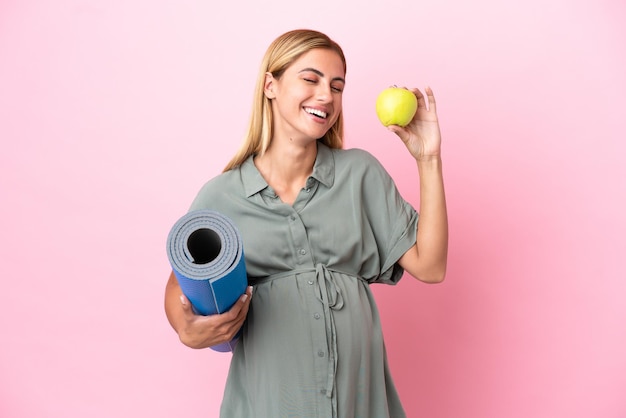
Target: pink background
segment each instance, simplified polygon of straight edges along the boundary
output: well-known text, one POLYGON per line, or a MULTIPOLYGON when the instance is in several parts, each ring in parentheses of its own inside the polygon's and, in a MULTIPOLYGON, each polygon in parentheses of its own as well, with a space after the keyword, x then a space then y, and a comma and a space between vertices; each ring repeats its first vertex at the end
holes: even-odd
POLYGON ((409 202, 419 204, 416 167, 399 141, 379 124, 373 111, 376 94, 387 85, 432 86, 437 96, 444 139, 445 175, 451 226, 448 280, 433 287, 407 278, 395 287, 376 287, 392 370, 409 417, 598 417, 626 417, 626 347, 625 188, 626 6, 618 0, 434 1, 336 2, 239 2, 135 0, 105 2, 70 0, 48 2, 5 0, 0 3, 0 232, 0 278, 0 417, 216 417, 230 355, 183 347, 167 324, 161 303, 168 270, 165 238, 173 222, 184 213, 203 181, 219 173, 240 142, 247 123, 254 80, 264 49, 279 33, 302 26, 325 31, 343 45, 349 62, 345 106, 347 146, 369 149, 386 165, 409 202))

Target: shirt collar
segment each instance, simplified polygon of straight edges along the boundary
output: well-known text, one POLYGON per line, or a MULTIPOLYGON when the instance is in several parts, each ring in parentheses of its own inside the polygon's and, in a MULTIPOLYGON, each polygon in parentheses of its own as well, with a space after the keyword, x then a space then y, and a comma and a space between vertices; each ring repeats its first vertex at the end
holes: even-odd
MULTIPOLYGON (((311 176, 307 182, 307 187, 312 178, 329 188, 333 186, 334 180, 335 165, 334 158, 332 151, 329 147, 318 141, 318 149, 316 159, 311 176)), ((256 167, 253 160, 253 156, 251 156, 241 165, 240 169, 242 180, 246 197, 250 197, 269 186, 256 167)))

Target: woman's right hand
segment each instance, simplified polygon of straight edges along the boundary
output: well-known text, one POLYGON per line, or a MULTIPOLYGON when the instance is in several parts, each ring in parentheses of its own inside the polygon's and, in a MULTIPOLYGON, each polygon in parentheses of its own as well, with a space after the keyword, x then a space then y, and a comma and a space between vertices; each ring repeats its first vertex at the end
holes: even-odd
POLYGON ((222 314, 203 316, 194 313, 190 302, 184 295, 173 272, 166 287, 165 308, 169 322, 178 334, 180 341, 187 346, 196 349, 209 347, 231 341, 240 329, 245 321, 250 305, 252 293, 252 287, 248 287, 246 291, 233 306, 230 310, 222 314))

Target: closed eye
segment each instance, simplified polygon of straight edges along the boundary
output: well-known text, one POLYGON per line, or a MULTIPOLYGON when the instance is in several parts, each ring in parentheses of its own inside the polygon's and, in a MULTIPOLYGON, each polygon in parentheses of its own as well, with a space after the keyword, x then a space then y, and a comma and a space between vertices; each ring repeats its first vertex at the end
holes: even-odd
MULTIPOLYGON (((317 79, 312 79, 304 77, 303 76, 303 80, 308 83, 315 84, 319 83, 317 79)), ((331 85, 331 88, 334 92, 341 93, 343 92, 343 87, 335 86, 331 85)))

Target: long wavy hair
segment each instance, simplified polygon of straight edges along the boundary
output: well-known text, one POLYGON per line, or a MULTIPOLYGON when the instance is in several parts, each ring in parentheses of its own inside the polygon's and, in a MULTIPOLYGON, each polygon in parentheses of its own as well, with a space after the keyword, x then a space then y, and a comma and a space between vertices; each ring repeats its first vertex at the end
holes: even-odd
MULTIPOLYGON (((340 46, 326 35, 317 31, 305 29, 297 29, 285 33, 274 40, 267 49, 260 67, 254 93, 253 102, 248 132, 240 148, 224 169, 225 172, 239 166, 251 155, 261 155, 269 148, 273 134, 273 114, 270 100, 264 95, 264 88, 267 71, 271 73, 275 79, 279 79, 287 68, 302 55, 311 50, 317 48, 328 49, 336 52, 342 60, 345 74, 347 68, 345 56, 340 46)), ((319 141, 332 148, 343 148, 343 116, 341 112, 334 124, 319 141)))

